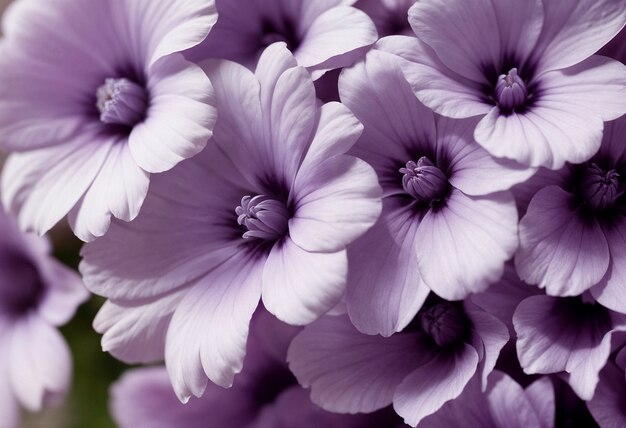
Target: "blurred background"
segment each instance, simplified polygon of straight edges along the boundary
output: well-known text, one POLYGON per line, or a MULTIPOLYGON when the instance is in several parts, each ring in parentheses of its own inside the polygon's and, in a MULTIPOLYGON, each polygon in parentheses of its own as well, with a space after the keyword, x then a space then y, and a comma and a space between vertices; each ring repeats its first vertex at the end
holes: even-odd
MULTIPOLYGON (((73 320, 61 329, 68 342, 72 352, 74 361, 74 370, 73 387, 65 403, 58 407, 49 409, 39 414, 24 414, 22 426, 26 428, 110 428, 115 426, 108 412, 108 388, 126 368, 108 354, 102 352, 100 344, 100 335, 93 330, 92 323, 95 315, 103 302, 101 298, 93 297, 79 309, 73 320)), ((51 236, 54 245, 56 258, 76 270, 80 259, 79 254, 81 242, 74 237, 67 225, 63 224, 53 230, 51 236)), ((12 0, 0 0, 0 12, 1 14, 12 0)), ((4 154, 0 152, 0 169, 4 159, 4 154)))

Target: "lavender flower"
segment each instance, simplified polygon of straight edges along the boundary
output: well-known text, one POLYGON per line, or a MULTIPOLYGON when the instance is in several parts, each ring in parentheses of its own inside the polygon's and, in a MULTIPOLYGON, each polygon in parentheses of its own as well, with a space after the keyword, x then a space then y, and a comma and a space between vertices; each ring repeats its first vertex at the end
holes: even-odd
POLYGON ((615 354, 615 358, 610 360, 600 374, 600 380, 594 396, 587 404, 589 410, 594 418, 602 428, 617 428, 626 425, 626 347, 624 347, 615 354))
POLYGON ((18 0, 10 8, 3 21, 5 38, 0 49, 0 148, 16 152, 9 159, 2 177, 3 204, 11 212, 19 215, 20 227, 43 234, 68 213, 71 226, 78 237, 89 242, 107 232, 111 216, 128 222, 137 216, 147 192, 150 174, 165 171, 202 150, 211 135, 216 116, 210 82, 200 68, 188 62, 178 53, 203 41, 217 18, 212 0, 186 0, 175 2, 164 0, 56 0, 43 3, 37 0, 18 0))
POLYGON ((469 303, 444 301, 432 296, 405 330, 388 338, 358 333, 346 316, 326 316, 307 327, 293 340, 288 353, 289 366, 302 386, 311 388, 311 400, 326 410, 343 413, 371 412, 393 403, 394 409, 410 426, 416 426, 425 417, 436 412, 447 402, 458 397, 475 373, 481 379, 483 390, 487 385, 487 377, 494 367, 500 351, 508 339, 507 327, 492 316, 476 308, 469 303))
POLYGON ((43 407, 59 403, 67 393, 70 384, 72 363, 69 348, 56 328, 69 321, 77 307, 89 297, 77 275, 51 258, 49 242, 45 239, 20 233, 14 220, 0 210, 0 350, 0 412, 3 428, 19 427, 20 406, 32 411, 40 411, 43 407))
POLYGON ((447 300, 459 300, 471 293, 481 291, 500 278, 505 261, 512 257, 517 247, 517 213, 512 195, 506 191, 509 187, 528 178, 532 172, 510 161, 495 160, 473 141, 471 133, 474 125, 473 121, 454 121, 436 116, 416 99, 392 56, 379 51, 371 51, 366 60, 343 72, 340 81, 341 99, 365 126, 365 132, 351 152, 373 165, 384 191, 383 214, 374 228, 352 245, 349 250, 350 266, 347 296, 348 312, 356 327, 363 333, 389 335, 404 328, 415 315, 430 290, 447 300))
POLYGON ((269 311, 290 324, 308 324, 337 304, 345 290, 347 270, 346 246, 370 228, 381 213, 380 190, 373 169, 361 160, 344 154, 360 136, 363 127, 345 107, 335 102, 322 106, 317 103, 310 74, 296 62, 282 42, 266 49, 254 75, 244 67, 228 61, 209 62, 205 66, 216 91, 220 114, 214 137, 215 144, 167 174, 156 176, 141 215, 132 224, 114 222, 108 235, 84 247, 81 271, 90 290, 112 299, 96 322, 96 329, 105 332, 105 348, 127 361, 145 361, 164 356, 177 395, 183 400, 203 394, 208 379, 227 388, 242 367, 249 321, 261 297, 269 311))
POLYGON ((553 173, 555 184, 543 188, 532 198, 526 214, 520 222, 520 248, 515 260, 520 277, 528 283, 537 284, 550 295, 561 296, 574 296, 590 289, 595 299, 608 308, 626 313, 626 286, 622 278, 626 275, 625 267, 626 253, 626 224, 624 190, 626 147, 623 143, 626 132, 626 116, 607 124, 600 150, 589 162, 579 165, 568 165, 563 170, 553 173))
POLYGON ((483 394, 477 377, 470 381, 463 392, 458 398, 447 403, 437 412, 420 422, 419 428, 458 428, 467 427, 514 428, 553 428, 555 424, 555 400, 553 384, 547 377, 540 378, 524 389, 505 373, 496 370, 489 376, 487 389, 483 394))
POLYGON ((287 346, 299 329, 278 322, 261 309, 252 320, 244 371, 236 378, 233 388, 226 390, 210 384, 201 399, 191 401, 185 405, 180 403, 173 392, 165 368, 158 367, 132 370, 123 376, 111 389, 111 397, 113 413, 118 424, 122 427, 186 427, 221 428, 225 427, 308 428, 372 428, 402 426, 401 420, 392 412, 386 411, 371 415, 343 415, 326 412, 311 402, 305 390, 300 387, 288 369, 285 361, 287 346))
POLYGON ((626 22, 626 0, 586 0, 576 1, 544 0, 513 1, 503 0, 423 0, 414 5, 409 12, 409 20, 419 39, 398 36, 380 40, 378 48, 395 53, 405 59, 403 69, 419 99, 439 114, 454 118, 480 117, 474 132, 475 140, 494 156, 513 159, 526 165, 559 169, 566 162, 578 163, 586 161, 599 149, 604 121, 612 120, 626 113, 626 66, 609 59, 592 55, 619 32, 626 22))
POLYGON ((417 0, 358 0, 354 6, 364 11, 368 14, 375 24, 380 37, 392 35, 408 35, 413 36, 414 34, 408 21, 408 12, 410 8, 417 0))
POLYGON ((311 72, 314 79, 318 79, 327 71, 352 64, 378 39, 375 26, 366 14, 351 6, 357 0, 323 0, 319 1, 297 0, 286 2, 279 0, 215 0, 220 18, 215 28, 205 42, 187 54, 189 58, 198 61, 208 58, 222 58, 235 61, 254 69, 261 53, 268 46, 276 42, 284 42, 293 54, 299 65, 305 67, 311 72))

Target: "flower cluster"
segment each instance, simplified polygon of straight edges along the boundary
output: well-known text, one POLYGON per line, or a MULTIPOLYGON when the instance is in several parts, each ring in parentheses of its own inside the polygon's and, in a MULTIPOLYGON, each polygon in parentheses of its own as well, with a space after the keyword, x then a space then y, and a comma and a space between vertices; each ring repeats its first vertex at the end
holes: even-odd
POLYGON ((0 414, 8 427, 18 426, 20 406, 34 412, 64 396, 71 374, 69 349, 54 327, 66 323, 88 295, 77 274, 53 261, 43 235, 64 219, 83 242, 79 272, 88 291, 107 299, 93 322, 104 350, 127 364, 165 364, 128 371, 111 390, 111 412, 121 427, 312 428, 491 427, 626 426, 626 29, 626 0, 48 0, 15 0, 4 16, 0 49, 0 148, 9 154, 1 176, 0 277, 0 414))

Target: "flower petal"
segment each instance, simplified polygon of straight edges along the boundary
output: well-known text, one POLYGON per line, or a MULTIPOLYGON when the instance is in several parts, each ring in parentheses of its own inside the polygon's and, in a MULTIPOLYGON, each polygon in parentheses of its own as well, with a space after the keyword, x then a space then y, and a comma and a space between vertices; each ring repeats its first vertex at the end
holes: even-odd
POLYGON ((609 362, 602 371, 600 375, 600 381, 593 397, 587 404, 588 408, 596 422, 603 428, 618 428, 626 424, 626 383, 624 380, 624 374, 614 363, 609 362))
POLYGON ((591 293, 598 302, 609 309, 626 314, 626 267, 622 261, 626 258, 626 221, 622 218, 613 225, 604 228, 604 235, 607 240, 611 261, 605 276, 600 282, 591 289, 591 293))
POLYGON ((596 218, 582 219, 578 210, 572 208, 573 196, 557 186, 550 186, 537 193, 530 203, 527 213, 520 223, 520 248, 515 259, 516 268, 522 280, 546 289, 548 295, 567 296, 578 295, 599 282, 607 271, 610 257, 607 242, 596 218))
POLYGON ((292 325, 305 325, 313 321, 334 307, 340 300, 345 291, 347 271, 347 256, 345 250, 333 253, 318 253, 308 252, 302 249, 287 237, 272 248, 263 271, 263 303, 268 310, 281 320, 292 325))
POLYGON ((481 378, 483 391, 486 390, 488 383, 488 378, 494 369, 499 356, 502 349, 509 340, 509 335, 507 327, 494 316, 485 312, 476 310, 468 310, 467 314, 472 324, 474 333, 479 341, 483 349, 479 353, 482 357, 478 368, 481 378))

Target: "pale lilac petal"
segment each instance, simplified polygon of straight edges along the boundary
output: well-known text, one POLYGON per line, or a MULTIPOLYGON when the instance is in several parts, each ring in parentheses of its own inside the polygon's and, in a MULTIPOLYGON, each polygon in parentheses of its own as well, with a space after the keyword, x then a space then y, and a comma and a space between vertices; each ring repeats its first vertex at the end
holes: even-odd
POLYGON ((149 72, 147 88, 150 93, 150 106, 145 120, 134 127, 129 138, 130 152, 139 166, 149 172, 156 173, 169 170, 181 161, 197 154, 207 145, 217 118, 215 95, 210 81, 200 67, 185 60, 181 54, 175 54, 159 61, 149 72))
POLYGON ((119 302, 107 301, 102 307, 95 318, 93 325, 95 331, 103 335, 101 341, 103 351, 111 353, 116 358, 129 364, 148 363, 164 360, 166 335, 173 313, 189 288, 184 288, 170 294, 146 301, 135 302, 119 302))
POLYGON ((448 69, 437 56, 433 49, 417 38, 405 36, 390 36, 382 39, 375 45, 376 49, 396 55, 403 59, 400 65, 416 96, 427 106, 443 116, 454 118, 464 118, 486 114, 492 107, 484 101, 482 90, 479 83, 468 79, 448 69))
POLYGON ((610 258, 608 245, 600 226, 595 218, 583 219, 578 211, 572 208, 573 196, 557 186, 550 186, 538 192, 531 202, 526 214, 520 223, 520 248, 515 258, 516 268, 522 280, 546 289, 549 295, 567 296, 578 295, 599 282, 607 270, 610 258))
POLYGON ((490 384, 488 393, 488 404, 496 426, 503 428, 518 428, 535 427, 540 428, 542 425, 538 415, 529 400, 521 386, 510 377, 504 373, 495 371, 489 380, 490 384))
POLYGON ((626 221, 622 218, 613 225, 604 227, 604 234, 607 240, 611 261, 605 276, 598 284, 591 288, 591 292, 594 297, 599 303, 608 308, 622 313, 626 313, 626 267, 622 261, 626 259, 626 221))
POLYGON ((587 400, 592 397, 598 381, 599 372, 606 363, 611 349, 611 334, 614 329, 624 330, 624 322, 613 328, 611 317, 608 313, 602 313, 603 308, 585 306, 581 303, 548 296, 534 296, 526 299, 519 305, 514 315, 513 321, 517 335, 517 351, 520 363, 526 374, 544 374, 565 372, 568 382, 580 398, 587 400))
POLYGON ((540 428, 553 428, 555 420, 555 394, 554 387, 549 377, 544 376, 534 382, 525 389, 526 396, 533 407, 538 417, 540 424, 540 428))
POLYGON ((64 325, 73 317, 78 307, 89 298, 90 294, 86 289, 81 279, 74 270, 68 268, 55 260, 52 260, 48 254, 45 254, 46 262, 39 265, 40 274, 47 285, 47 291, 38 308, 38 314, 50 324, 56 326, 64 325))
POLYGON ((433 356, 429 362, 419 367, 406 377, 398 387, 393 397, 394 408, 399 415, 403 417, 406 423, 414 427, 424 418, 440 409, 445 403, 458 397, 476 371, 478 363, 478 356, 475 349, 469 345, 465 344, 457 351, 449 355, 444 354, 433 356))
POLYGON ((245 427, 254 419, 255 407, 245 392, 236 388, 226 390, 216 385, 209 384, 202 398, 192 400, 185 404, 180 403, 171 387, 167 372, 164 367, 153 367, 132 370, 124 374, 110 389, 110 404, 112 414, 117 424, 122 428, 148 427, 153 428, 169 428, 177 426, 188 428, 222 428, 226 426, 245 427))
POLYGON ((520 56, 522 61, 532 51, 541 31, 543 22, 543 13, 542 2, 538 0, 508 3, 483 0, 455 1, 432 0, 418 2, 409 11, 409 21, 417 36, 435 50, 440 59, 452 70, 474 81, 489 84, 495 83, 484 81, 484 67, 499 67, 502 56, 513 52, 520 56))
POLYGON ((424 217, 416 235, 416 249, 422 278, 436 294, 448 300, 461 300, 469 294, 483 291, 492 283, 501 277, 505 263, 513 254, 517 247, 517 212, 511 193, 499 193, 483 198, 471 198, 454 189, 448 198, 446 206, 439 211, 430 210, 424 217))
POLYGON ((8 194, 2 198, 6 208, 17 216, 21 228, 43 234, 64 217, 75 205, 89 188, 105 161, 113 142, 96 133, 87 131, 71 142, 57 147, 46 148, 12 155, 3 171, 2 186, 8 194))
POLYGON ((223 387, 232 386, 234 376, 241 371, 245 355, 249 324, 261 296, 261 277, 264 259, 253 253, 247 254, 242 252, 233 257, 206 276, 189 290, 179 304, 172 318, 166 340, 165 361, 174 390, 181 401, 185 402, 193 395, 200 397, 207 386, 207 377, 214 383, 223 387))
POLYGON ((553 70, 574 65, 587 58, 597 51, 615 36, 619 32, 626 22, 626 0, 583 0, 574 2, 544 1, 545 16, 543 30, 534 53, 534 58, 539 60, 538 66, 540 70, 553 70))
POLYGON ((516 201, 521 218, 526 214, 530 202, 537 192, 544 188, 552 185, 556 185, 565 188, 570 177, 570 169, 567 165, 559 170, 552 170, 542 167, 537 169, 536 173, 525 182, 512 187, 511 189, 516 201))
POLYGON ((101 169, 92 184, 78 204, 73 208, 68 217, 69 222, 75 235, 85 242, 90 242, 103 235, 108 231, 112 216, 125 221, 131 221, 137 216, 147 194, 149 185, 150 175, 137 166, 131 155, 128 145, 122 140, 114 143, 101 169))
POLYGON ((308 252, 302 249, 287 237, 281 242, 275 244, 270 253, 263 271, 263 302, 266 308, 278 318, 283 321, 294 325, 303 325, 308 324, 334 307, 340 300, 345 291, 347 271, 347 256, 345 250, 333 253, 316 253, 308 252))
POLYGON ((475 142, 473 136, 476 121, 471 119, 461 120, 455 120, 439 117, 437 121, 438 139, 438 149, 450 159, 448 167, 448 175, 450 183, 465 194, 474 196, 485 195, 491 193, 508 190, 514 185, 525 181, 531 177, 535 170, 506 159, 497 159, 492 156, 475 142))
POLYGON ((473 326, 474 335, 482 348, 477 350, 481 359, 478 369, 481 377, 483 392, 487 387, 487 383, 488 377, 494 369, 499 356, 502 349, 509 339, 509 335, 507 327, 494 316, 485 312, 476 310, 466 310, 467 314, 473 326))
POLYGON ((31 411, 40 411, 45 406, 52 404, 58 404, 65 396, 69 388, 71 379, 72 363, 70 351, 64 339, 57 330, 36 316, 31 315, 14 326, 11 332, 10 346, 3 349, 10 354, 10 378, 4 381, 10 383, 17 398, 24 407, 31 411))
POLYGON ((430 290, 421 279, 417 261, 416 231, 419 224, 412 212, 397 211, 393 200, 385 199, 386 208, 380 220, 366 235, 355 242, 348 250, 349 262, 348 285, 346 297, 348 312, 351 320, 358 330, 366 334, 378 334, 389 336, 401 330, 409 324, 423 304, 430 290))
POLYGON ((376 29, 373 23, 365 13, 352 7, 340 6, 330 8, 317 16, 308 29, 302 43, 294 53, 299 65, 309 68, 310 67, 317 69, 320 64, 333 59, 340 62, 335 64, 336 68, 349 65, 357 58, 351 58, 349 54, 358 49, 374 44, 378 38, 376 29), (343 55, 345 61, 340 61, 343 55))
MULTIPOLYGON (((2 352, 0 355, 0 375, 5 381, 0 383, 0 413, 7 428, 19 428, 21 416, 20 406, 14 393, 10 381, 6 381, 10 376, 11 369, 10 362, 10 357, 8 352, 2 352)), ((6 350, 10 345, 11 335, 6 331, 2 331, 0 334, 0 344, 2 345, 2 349, 6 350)))
POLYGON ((586 403, 589 410, 598 424, 603 428, 622 428, 626 423, 626 382, 624 378, 624 373, 613 363, 609 362, 602 371, 600 375, 600 381, 593 398, 586 403))
POLYGON ((295 195, 294 204, 295 215, 289 220, 289 233, 292 240, 301 248, 307 251, 322 252, 335 252, 343 249, 373 226, 380 214, 382 208, 381 197, 382 191, 379 185, 377 176, 371 166, 356 157, 343 155, 338 155, 315 166, 300 170, 296 178, 293 191, 295 195))
POLYGON ((389 338, 360 334, 352 325, 346 316, 335 317, 327 316, 307 327, 293 340, 288 353, 289 366, 301 385, 311 389, 311 400, 328 411, 346 413, 371 412, 391 404, 396 388, 406 376, 418 367, 423 358, 418 348, 417 335, 394 335, 389 338))

